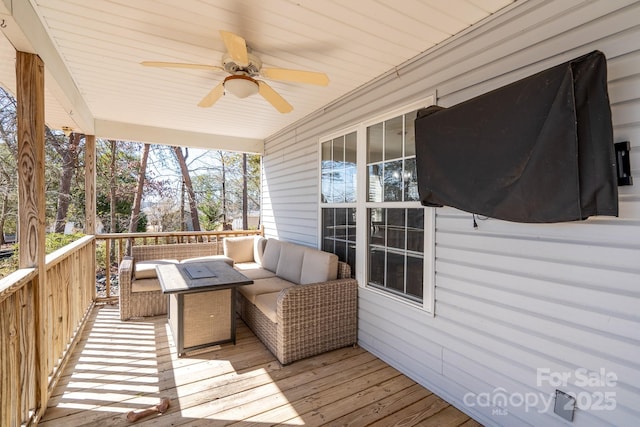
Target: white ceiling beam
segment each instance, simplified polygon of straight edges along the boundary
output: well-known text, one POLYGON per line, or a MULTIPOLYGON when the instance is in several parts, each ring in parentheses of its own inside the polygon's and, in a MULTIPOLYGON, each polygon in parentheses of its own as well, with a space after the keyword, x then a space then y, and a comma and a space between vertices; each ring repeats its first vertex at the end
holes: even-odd
POLYGON ((0 22, 4 22, 0 28, 16 50, 36 54, 42 59, 45 65, 45 84, 47 88, 55 97, 62 106, 73 122, 69 124, 72 128, 80 130, 86 134, 94 134, 94 119, 92 114, 85 102, 55 47, 41 23, 29 0, 0 0, 0 22))
POLYGON ((181 130, 139 125, 135 124, 96 119, 95 124, 96 137, 105 138, 177 146, 229 151, 264 154, 264 141, 260 139, 208 134, 181 130))

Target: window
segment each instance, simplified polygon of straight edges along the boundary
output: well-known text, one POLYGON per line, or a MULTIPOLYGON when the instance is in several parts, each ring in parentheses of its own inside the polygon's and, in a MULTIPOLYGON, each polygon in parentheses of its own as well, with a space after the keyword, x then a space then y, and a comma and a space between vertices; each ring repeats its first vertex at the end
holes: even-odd
POLYGON ((368 126, 366 131, 367 147, 367 214, 369 234, 367 243, 368 253, 368 285, 416 303, 423 303, 425 293, 425 210, 418 202, 415 150, 414 123, 417 114, 416 110, 368 126))
POLYGON ((322 249, 328 252, 335 253, 341 261, 347 262, 351 267, 352 274, 355 278, 356 254, 356 213, 355 204, 357 197, 357 169, 356 164, 357 144, 356 131, 348 134, 325 141, 321 143, 321 202, 323 206, 321 210, 322 223, 321 227, 322 249))
POLYGON ((362 286, 372 291, 433 313, 434 209, 421 206, 417 188, 416 154, 414 124, 418 109, 432 102, 417 104, 412 108, 359 125, 356 130, 325 138, 320 140, 320 185, 321 189, 320 212, 321 223, 320 232, 321 246, 323 250, 337 254, 340 260, 350 263, 354 275, 362 286))

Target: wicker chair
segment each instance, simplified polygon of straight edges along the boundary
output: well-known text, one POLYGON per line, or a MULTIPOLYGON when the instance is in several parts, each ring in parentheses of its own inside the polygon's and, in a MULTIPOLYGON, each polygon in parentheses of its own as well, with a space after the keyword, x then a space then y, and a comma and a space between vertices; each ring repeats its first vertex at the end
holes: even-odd
POLYGON ((132 246, 132 256, 124 257, 119 267, 119 296, 120 316, 121 320, 127 320, 132 318, 161 315, 167 313, 167 296, 163 294, 159 287, 153 290, 134 292, 133 287, 135 266, 135 262, 140 261, 169 259, 181 261, 192 258, 199 257, 217 255, 222 253, 222 244, 218 242, 206 243, 174 244, 132 246))

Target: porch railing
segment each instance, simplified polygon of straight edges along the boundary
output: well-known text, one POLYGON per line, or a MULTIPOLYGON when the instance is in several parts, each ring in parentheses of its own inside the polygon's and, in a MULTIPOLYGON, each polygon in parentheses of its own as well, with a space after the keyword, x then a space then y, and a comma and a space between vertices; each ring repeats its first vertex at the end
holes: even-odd
POLYGON ((77 331, 92 306, 95 293, 95 273, 94 236, 86 236, 46 256, 43 272, 45 284, 39 301, 35 297, 40 278, 37 269, 31 268, 21 269, 0 280, 0 425, 9 426, 30 424, 43 413, 50 394, 62 370, 66 355, 75 347, 77 331), (39 332, 42 339, 38 340, 39 332))
POLYGON ((118 294, 114 291, 113 280, 117 275, 117 270, 122 259, 133 245, 184 244, 203 242, 218 242, 218 255, 223 253, 222 241, 227 237, 232 237, 263 234, 263 229, 257 230, 206 231, 164 232, 158 232, 101 234, 96 236, 97 243, 96 268, 105 275, 99 279, 104 282, 97 285, 100 289, 95 301, 108 301, 116 299, 118 294))
POLYGON ((46 256, 45 265, 40 274, 44 274, 45 287, 40 286, 39 270, 35 268, 20 269, 0 280, 0 426, 32 425, 43 415, 50 395, 56 384, 67 360, 78 340, 87 315, 96 302, 113 300, 118 297, 110 293, 111 273, 105 276, 105 296, 98 296, 96 290, 96 271, 117 272, 117 268, 129 245, 211 242, 220 242, 218 253, 222 253, 222 240, 227 237, 263 234, 262 230, 243 231, 152 233, 103 234, 95 236, 86 236, 46 256), (38 301, 35 296, 38 289, 45 289, 38 301))

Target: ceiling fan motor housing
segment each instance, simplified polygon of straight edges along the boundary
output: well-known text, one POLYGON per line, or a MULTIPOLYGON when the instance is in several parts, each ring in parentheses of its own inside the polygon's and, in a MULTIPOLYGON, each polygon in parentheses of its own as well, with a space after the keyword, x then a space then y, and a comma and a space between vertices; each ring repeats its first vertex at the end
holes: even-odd
POLYGON ((249 61, 248 65, 237 64, 227 52, 222 59, 222 65, 225 70, 229 73, 233 75, 240 73, 244 73, 252 77, 258 77, 260 70, 262 66, 262 63, 258 57, 250 53, 247 54, 249 61))

